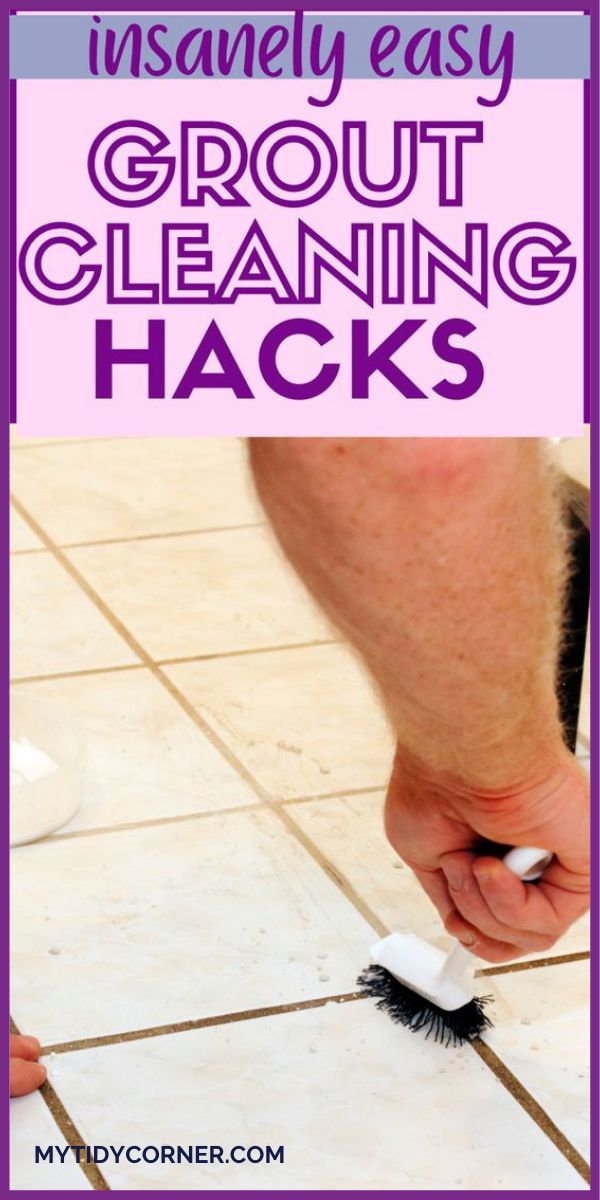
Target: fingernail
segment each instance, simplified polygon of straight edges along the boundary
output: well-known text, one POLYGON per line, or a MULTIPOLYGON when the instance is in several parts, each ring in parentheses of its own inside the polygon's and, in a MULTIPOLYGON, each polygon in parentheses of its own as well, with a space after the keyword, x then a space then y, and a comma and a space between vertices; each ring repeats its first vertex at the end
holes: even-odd
POLYGON ((47 1071, 46 1067, 39 1063, 35 1065, 41 1073, 40 1083, 45 1081, 47 1077, 47 1071))
POLYGON ((461 869, 451 865, 444 868, 446 879, 451 890, 456 891, 460 890, 462 888, 464 880, 464 875, 461 869))
POLYGON ((33 1049, 38 1050, 40 1049, 40 1044, 38 1039, 34 1037, 30 1036, 24 1035, 24 1041, 28 1043, 33 1049))
POLYGON ((459 939, 462 945, 466 947, 472 947, 475 943, 476 939, 474 935, 467 933, 459 939))

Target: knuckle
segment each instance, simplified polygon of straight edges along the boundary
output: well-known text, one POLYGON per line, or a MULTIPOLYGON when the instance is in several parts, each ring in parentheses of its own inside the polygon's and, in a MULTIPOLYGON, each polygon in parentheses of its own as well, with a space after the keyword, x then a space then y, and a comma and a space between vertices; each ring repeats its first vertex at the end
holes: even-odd
POLYGON ((464 932, 465 924, 463 920, 456 910, 452 910, 449 914, 447 914, 444 920, 445 929, 450 935, 457 936, 464 932))
POLYGON ((557 942, 559 936, 558 932, 553 934, 547 933, 540 936, 540 949, 548 950, 552 948, 557 942))

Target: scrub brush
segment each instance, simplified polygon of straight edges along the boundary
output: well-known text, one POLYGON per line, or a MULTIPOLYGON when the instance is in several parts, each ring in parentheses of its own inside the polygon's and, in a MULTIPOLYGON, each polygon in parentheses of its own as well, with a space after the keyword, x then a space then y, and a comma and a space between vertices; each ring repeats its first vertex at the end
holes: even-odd
MULTIPOLYGON (((395 1022, 405 1025, 413 1032, 421 1031, 446 1045, 459 1045, 477 1037, 493 1024, 484 1010, 491 997, 474 996, 475 958, 458 941, 449 955, 412 934, 392 933, 372 946, 370 952, 373 964, 362 972, 356 982, 365 995, 377 998, 377 1007, 388 1013, 395 1022)), ((506 866, 525 883, 538 879, 553 856, 540 848, 516 848, 509 851, 503 860, 506 866)))

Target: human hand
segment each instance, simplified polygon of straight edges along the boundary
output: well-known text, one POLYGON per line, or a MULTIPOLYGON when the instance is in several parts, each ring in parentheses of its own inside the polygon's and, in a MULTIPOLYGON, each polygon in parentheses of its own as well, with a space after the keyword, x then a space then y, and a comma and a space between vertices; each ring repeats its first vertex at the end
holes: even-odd
POLYGON ((534 952, 545 952, 590 905, 589 781, 576 760, 560 747, 551 769, 541 771, 537 778, 500 793, 474 792, 454 780, 435 778, 398 749, 387 795, 385 813, 386 833, 392 845, 413 871, 440 913, 447 931, 475 955, 496 963, 534 952), (504 847, 536 846, 552 852, 555 857, 537 884, 524 884, 505 867, 500 858, 477 852, 477 844, 485 839, 504 847))
POLYGON ((10 1097, 22 1096, 34 1091, 45 1081, 47 1073, 45 1068, 37 1062, 41 1047, 36 1038, 10 1034, 10 1097))

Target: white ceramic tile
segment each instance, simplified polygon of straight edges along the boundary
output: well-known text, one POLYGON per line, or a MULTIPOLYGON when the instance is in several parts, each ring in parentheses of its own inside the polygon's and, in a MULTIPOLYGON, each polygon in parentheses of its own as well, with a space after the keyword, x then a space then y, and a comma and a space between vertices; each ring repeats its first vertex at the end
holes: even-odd
POLYGON ((51 1163, 47 1161, 35 1162, 35 1147, 59 1147, 64 1150, 65 1140, 39 1093, 10 1100, 10 1191, 28 1191, 36 1193, 48 1190, 59 1191, 91 1190, 90 1184, 70 1152, 63 1163, 56 1159, 51 1163))
POLYGON ((173 438, 161 439, 127 438, 115 440, 40 446, 13 454, 12 483, 14 493, 57 542, 70 543, 246 524, 264 519, 251 485, 244 445, 237 438, 173 438))
POLYGON ((18 687, 18 694, 24 704, 28 695, 40 696, 76 714, 86 742, 85 784, 80 810, 60 832, 96 828, 256 803, 256 795, 147 669, 138 669, 80 677, 65 678, 18 687))
POLYGON ((12 851, 13 917, 13 1013, 18 1026, 33 1029, 43 1043, 147 1027, 245 1009, 292 1002, 352 990, 373 933, 323 871, 284 828, 275 814, 242 811, 228 816, 209 816, 195 821, 30 845, 12 851))
POLYGON ((102 1168, 112 1188, 127 1190, 353 1190, 432 1191, 507 1190, 583 1190, 583 1180, 469 1047, 451 1051, 395 1026, 369 1002, 352 1002, 55 1057, 51 1070, 53 1083, 87 1138, 101 1144, 188 1145, 222 1146, 225 1159, 233 1146, 284 1146, 284 1164, 142 1165, 106 1165, 102 1168))
POLYGON ((589 1038, 589 962, 571 962, 497 977, 493 981, 495 1027, 485 1035, 485 1039, 584 1157, 588 1159, 590 1150, 589 1087, 590 1051, 589 1038))
POLYGON ((449 944, 434 906, 418 884, 411 870, 405 866, 386 838, 383 826, 383 791, 374 794, 288 805, 288 812, 294 820, 389 930, 408 930, 441 946, 449 944))
POLYGON ((137 660, 135 655, 68 574, 47 552, 33 555, 14 556, 11 561, 11 673, 13 678, 42 674, 127 664, 137 660))
POLYGON ((27 523, 11 504, 10 509, 10 547, 11 553, 29 550, 38 550, 43 548, 43 544, 27 523))
POLYGON ((213 662, 182 664, 167 668, 167 673, 273 797, 284 798, 384 785, 389 774, 393 750, 392 738, 368 677, 354 655, 343 644, 301 648, 213 662))
POLYGON ((333 636, 332 631, 280 553, 269 531, 261 527, 130 542, 69 550, 68 556, 154 659, 213 654, 321 639, 333 636))
MULTIPOLYGON (((389 843, 384 833, 382 811, 384 792, 374 794, 288 805, 288 811, 294 820, 332 864, 338 873, 344 876, 373 913, 391 930, 411 932, 444 948, 449 948, 453 942, 444 932, 435 908, 418 883, 412 872, 402 862, 389 843)), ((585 915, 569 929, 548 953, 555 955, 588 951, 590 944, 589 915, 585 915)), ((537 952, 523 957, 530 961, 543 956, 537 952)))

